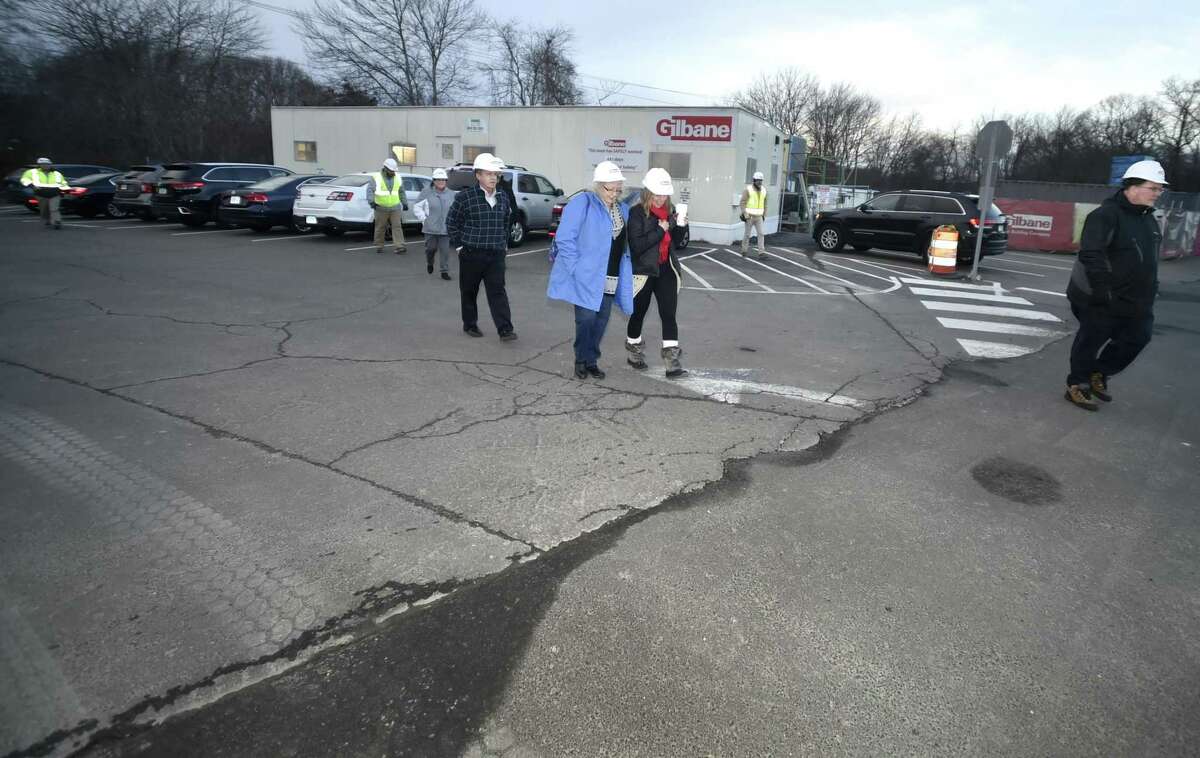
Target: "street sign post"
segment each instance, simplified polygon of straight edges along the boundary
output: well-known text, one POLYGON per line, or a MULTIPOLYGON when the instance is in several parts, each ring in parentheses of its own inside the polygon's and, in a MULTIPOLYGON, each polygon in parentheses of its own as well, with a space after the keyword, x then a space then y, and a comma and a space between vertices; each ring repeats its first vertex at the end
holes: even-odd
POLYGON ((979 196, 979 216, 975 244, 974 258, 970 278, 977 281, 980 277, 978 271, 987 215, 992 205, 998 166, 1001 159, 1007 155, 1012 146, 1013 134, 1012 130, 1005 121, 993 121, 986 124, 979 133, 977 139, 976 154, 981 164, 981 176, 979 196))

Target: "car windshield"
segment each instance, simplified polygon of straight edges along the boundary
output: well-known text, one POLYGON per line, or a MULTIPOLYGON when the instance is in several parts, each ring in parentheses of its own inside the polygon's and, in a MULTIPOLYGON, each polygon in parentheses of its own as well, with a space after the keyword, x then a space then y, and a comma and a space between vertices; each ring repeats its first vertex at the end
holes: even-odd
POLYGON ((369 176, 361 174, 353 174, 339 177, 327 183, 339 186, 365 186, 370 180, 369 176))
POLYGON ((297 180, 297 177, 289 175, 274 177, 260 181, 249 186, 247 189, 266 191, 270 191, 277 190, 297 180))

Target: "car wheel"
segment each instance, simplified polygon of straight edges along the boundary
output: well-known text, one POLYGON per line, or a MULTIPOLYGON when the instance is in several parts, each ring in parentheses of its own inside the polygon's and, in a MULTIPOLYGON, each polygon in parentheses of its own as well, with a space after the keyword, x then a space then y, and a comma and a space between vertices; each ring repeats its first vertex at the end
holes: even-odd
POLYGON ((331 237, 339 237, 343 235, 345 230, 340 228, 326 227, 321 229, 324 234, 331 237))
POLYGON ((509 247, 512 248, 520 247, 526 239, 527 228, 523 220, 518 218, 513 224, 510 230, 509 239, 509 247))
POLYGON ((207 222, 207 218, 196 214, 191 214, 180 217, 180 223, 186 226, 196 228, 204 226, 207 222))
POLYGON ((105 212, 108 217, 116 219, 125 218, 130 214, 116 206, 115 203, 110 202, 106 205, 105 212))
POLYGON ((680 241, 677 242, 676 246, 678 249, 682 249, 686 248, 690 243, 690 228, 685 226, 683 235, 680 241))
POLYGON ((824 252, 836 252, 842 249, 845 243, 843 235, 838 227, 831 225, 826 225, 819 229, 817 235, 817 243, 819 248, 824 252))
POLYGON ((865 252, 871 250, 871 246, 861 245, 853 245, 853 250, 860 252, 865 252))

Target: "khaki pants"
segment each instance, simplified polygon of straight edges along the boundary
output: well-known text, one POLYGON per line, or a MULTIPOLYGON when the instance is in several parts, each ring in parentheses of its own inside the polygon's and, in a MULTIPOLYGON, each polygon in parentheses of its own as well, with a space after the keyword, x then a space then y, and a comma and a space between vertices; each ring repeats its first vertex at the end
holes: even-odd
POLYGON ((388 208, 377 206, 374 210, 374 244, 377 249, 382 249, 385 244, 385 237, 387 228, 390 222, 392 229, 393 243, 398 251, 406 249, 401 216, 401 205, 388 208))
POLYGON ((41 219, 44 225, 49 226, 53 224, 57 226, 61 224, 61 217, 60 208, 61 200, 60 196, 56 195, 51 197, 37 197, 39 210, 41 219))
POLYGON ((752 229, 756 229, 757 233, 757 247, 759 255, 765 255, 765 236, 763 230, 763 225, 764 217, 760 215, 749 215, 748 213, 744 226, 744 233, 741 245, 741 252, 743 255, 747 253, 752 229))

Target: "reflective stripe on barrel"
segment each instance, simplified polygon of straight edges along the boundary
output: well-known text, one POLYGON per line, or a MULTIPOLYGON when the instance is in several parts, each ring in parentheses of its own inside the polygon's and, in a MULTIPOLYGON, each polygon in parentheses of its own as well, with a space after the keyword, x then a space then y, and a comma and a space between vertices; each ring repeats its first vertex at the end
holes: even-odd
POLYGON ((931 236, 931 240, 928 252, 928 265, 930 273, 941 274, 952 274, 956 272, 959 237, 957 228, 951 225, 944 225, 936 228, 931 236))

